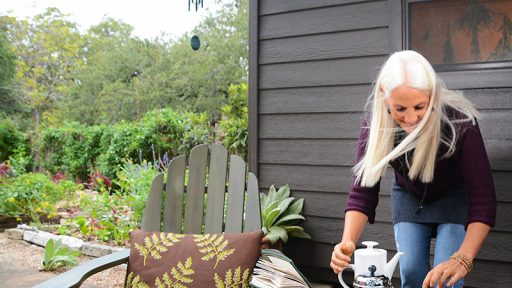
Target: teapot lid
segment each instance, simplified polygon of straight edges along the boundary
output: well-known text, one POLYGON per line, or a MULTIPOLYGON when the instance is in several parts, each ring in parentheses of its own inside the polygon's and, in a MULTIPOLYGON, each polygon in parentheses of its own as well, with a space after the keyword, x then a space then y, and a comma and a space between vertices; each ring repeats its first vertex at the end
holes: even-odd
POLYGON ((382 256, 386 257, 387 254, 385 250, 381 249, 374 249, 374 246, 378 245, 378 242, 372 241, 363 241, 362 244, 368 247, 366 248, 358 249, 357 251, 359 255, 379 256, 383 257, 382 256))

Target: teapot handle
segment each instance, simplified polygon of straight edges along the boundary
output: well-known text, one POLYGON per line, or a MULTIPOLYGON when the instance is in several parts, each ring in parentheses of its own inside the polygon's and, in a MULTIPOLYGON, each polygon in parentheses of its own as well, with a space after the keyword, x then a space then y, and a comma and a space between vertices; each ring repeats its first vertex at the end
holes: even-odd
MULTIPOLYGON (((345 288, 350 288, 344 281, 342 277, 342 273, 343 271, 338 273, 338 278, 341 285, 345 288)), ((353 265, 355 264, 350 264, 344 269, 350 269, 354 271, 355 266, 353 265)))

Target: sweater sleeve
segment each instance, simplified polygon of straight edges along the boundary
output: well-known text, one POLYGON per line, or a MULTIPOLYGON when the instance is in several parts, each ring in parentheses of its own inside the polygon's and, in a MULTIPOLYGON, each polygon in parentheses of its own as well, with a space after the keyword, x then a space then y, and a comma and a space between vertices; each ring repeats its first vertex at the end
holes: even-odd
MULTIPOLYGON (((373 224, 375 220, 375 211, 379 200, 378 196, 380 188, 380 181, 376 183, 373 187, 362 187, 356 180, 355 174, 353 176, 352 186, 349 193, 345 212, 350 211, 357 211, 367 215, 369 223, 373 224)), ((365 125, 370 121, 365 121, 362 128, 359 136, 356 154, 356 164, 360 161, 364 155, 369 132, 369 125, 365 125)))
POLYGON ((460 161, 458 165, 462 175, 467 191, 468 189, 469 195, 468 224, 474 222, 482 222, 494 228, 496 215, 496 197, 491 168, 482 137, 478 124, 473 125, 469 124, 464 133, 460 146, 460 161))

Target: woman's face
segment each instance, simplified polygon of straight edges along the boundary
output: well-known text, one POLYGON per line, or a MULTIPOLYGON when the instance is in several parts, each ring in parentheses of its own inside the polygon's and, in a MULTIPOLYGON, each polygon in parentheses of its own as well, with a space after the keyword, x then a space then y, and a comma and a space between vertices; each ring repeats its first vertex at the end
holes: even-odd
POLYGON ((392 117, 399 126, 408 133, 412 132, 426 113, 429 102, 430 95, 428 92, 408 87, 405 85, 400 85, 393 90, 388 98, 386 98, 386 103, 388 106, 392 117))

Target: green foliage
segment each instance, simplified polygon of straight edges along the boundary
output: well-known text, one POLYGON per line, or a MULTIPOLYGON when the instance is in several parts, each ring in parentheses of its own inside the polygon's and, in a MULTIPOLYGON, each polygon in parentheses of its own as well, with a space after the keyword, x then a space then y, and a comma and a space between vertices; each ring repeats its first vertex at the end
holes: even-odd
POLYGON ((39 223, 39 217, 45 215, 49 219, 55 216, 56 211, 55 202, 65 198, 65 194, 84 188, 80 185, 75 185, 70 182, 65 180, 61 181, 57 184, 51 181, 49 177, 43 174, 37 173, 27 173, 0 183, 0 215, 20 217, 21 216, 27 216, 37 223, 39 223))
POLYGON ((78 263, 76 257, 81 255, 81 251, 71 250, 70 248, 63 246, 61 240, 54 241, 53 239, 49 239, 46 244, 43 258, 42 263, 42 270, 47 271, 51 271, 63 266, 74 266, 78 263))
POLYGON ((15 154, 15 149, 26 149, 27 142, 26 135, 18 130, 18 127, 14 121, 8 118, 0 119, 0 163, 8 160, 11 155, 15 154))
POLYGON ((178 149, 178 154, 182 155, 190 152, 192 148, 200 144, 211 143, 211 139, 213 138, 213 132, 209 124, 208 114, 204 113, 185 113, 183 124, 183 134, 180 140, 180 145, 178 149))
POLYGON ((15 66, 16 56, 14 52, 9 45, 8 41, 3 32, 0 31, 0 67, 2 67, 0 70, 0 118, 3 115, 12 115, 15 111, 20 109, 20 102, 17 96, 12 88, 12 83, 15 77, 15 66))
POLYGON ((126 158, 141 163, 145 160, 155 164, 166 154, 170 157, 187 152, 195 145, 211 142, 213 133, 206 113, 179 113, 167 108, 153 111, 145 115, 141 121, 135 122, 124 122, 109 126, 88 126, 77 123, 69 123, 60 128, 52 127, 42 130, 41 154, 45 156, 41 166, 53 174, 64 171, 74 178, 85 180, 91 174, 97 170, 113 179, 123 166, 126 158))
POLYGON ((16 79, 23 96, 23 100, 32 111, 34 127, 37 130, 42 118, 50 117, 47 113, 56 107, 56 103, 67 95, 74 83, 74 77, 73 72, 84 64, 82 39, 75 24, 67 21, 65 15, 55 8, 49 8, 43 13, 35 16, 30 20, 19 20, 13 17, 5 16, 0 16, 0 25, 10 43, 16 48, 16 79))
POLYGON ((238 85, 232 85, 229 87, 228 98, 229 104, 222 107, 222 118, 219 122, 221 137, 220 137, 224 145, 230 153, 238 154, 245 159, 247 158, 248 123, 248 86, 246 82, 238 85))
POLYGON ((119 172, 117 173, 118 183, 120 193, 129 197, 132 205, 132 220, 139 223, 142 219, 142 215, 145 207, 145 201, 149 193, 151 185, 153 179, 158 173, 152 165, 144 161, 142 164, 135 164, 129 160, 124 163, 124 164, 119 172))
POLYGON ((300 215, 303 209, 304 199, 295 199, 294 197, 290 197, 290 190, 288 185, 281 186, 277 192, 273 184, 269 190, 268 195, 260 192, 260 199, 262 218, 262 229, 265 235, 271 242, 273 244, 280 240, 286 243, 289 236, 300 238, 311 239, 310 235, 306 233, 302 227, 298 226, 299 222, 305 220, 304 216, 300 215))
POLYGON ((123 195, 117 191, 112 194, 93 192, 89 194, 82 192, 79 202, 79 206, 86 216, 76 216, 73 221, 81 235, 88 239, 98 239, 105 242, 113 241, 116 245, 123 245, 129 238, 129 233, 137 227, 138 223, 134 221, 130 207, 134 204, 134 198, 129 195, 123 195))

